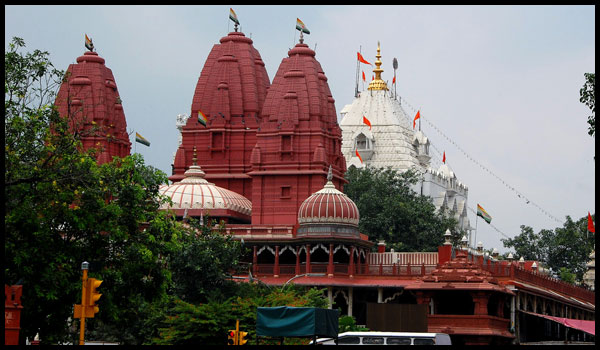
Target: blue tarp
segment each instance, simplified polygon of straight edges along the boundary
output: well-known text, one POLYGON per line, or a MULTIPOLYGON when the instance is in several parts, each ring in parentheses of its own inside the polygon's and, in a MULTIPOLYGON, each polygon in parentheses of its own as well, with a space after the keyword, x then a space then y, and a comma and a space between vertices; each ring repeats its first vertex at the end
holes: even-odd
POLYGON ((292 307, 283 306, 279 307, 257 307, 257 324, 256 328, 257 336, 282 337, 326 337, 337 338, 339 327, 338 323, 339 315, 339 310, 335 310, 305 307, 292 307))

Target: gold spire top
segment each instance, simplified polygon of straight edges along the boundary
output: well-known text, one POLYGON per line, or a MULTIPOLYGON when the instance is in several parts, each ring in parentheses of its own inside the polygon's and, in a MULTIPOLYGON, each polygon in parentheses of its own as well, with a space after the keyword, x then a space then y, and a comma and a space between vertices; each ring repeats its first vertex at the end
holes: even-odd
POLYGON ((193 159, 193 165, 196 166, 197 166, 197 155, 196 146, 194 146, 193 149, 193 156, 192 161, 193 159))
POLYGON ((377 54, 376 56, 377 60, 375 62, 376 67, 373 71, 375 74, 375 79, 369 83, 368 91, 369 90, 388 90, 387 85, 381 78, 381 74, 383 71, 382 67, 381 69, 382 61, 379 59, 381 58, 380 51, 380 44, 378 40, 377 54))

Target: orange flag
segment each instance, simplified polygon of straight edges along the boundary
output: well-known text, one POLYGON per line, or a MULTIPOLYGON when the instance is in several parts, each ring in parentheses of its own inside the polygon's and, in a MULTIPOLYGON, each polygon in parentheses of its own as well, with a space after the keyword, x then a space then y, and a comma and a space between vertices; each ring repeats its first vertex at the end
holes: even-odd
POLYGON ((414 129, 416 124, 416 120, 420 118, 420 110, 418 111, 417 112, 413 121, 413 129, 414 129))
POLYGON ((361 162, 362 164, 363 162, 363 161, 357 149, 355 151, 356 155, 359 159, 361 162))
POLYGON ((363 81, 366 81, 366 79, 364 71, 362 71, 362 75, 363 81))
POLYGON ((370 131, 371 129, 371 124, 369 120, 363 115, 363 123, 369 126, 370 131))
POLYGON ((444 150, 443 157, 443 163, 445 163, 446 159, 445 152, 444 150))
POLYGON ((592 218, 590 214, 590 212, 588 212, 588 231, 594 233, 595 233, 595 229, 594 224, 592 218))
POLYGON ((367 64, 372 65, 372 64, 365 60, 361 54, 359 53, 361 52, 357 52, 358 61, 361 61, 359 62, 367 64))

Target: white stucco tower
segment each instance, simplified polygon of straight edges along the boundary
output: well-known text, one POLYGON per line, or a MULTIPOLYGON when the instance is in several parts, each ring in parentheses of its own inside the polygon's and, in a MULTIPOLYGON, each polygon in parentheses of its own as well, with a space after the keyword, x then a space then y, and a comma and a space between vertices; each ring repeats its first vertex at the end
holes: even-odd
POLYGON ((400 102, 389 90, 386 83, 382 78, 380 47, 378 42, 374 73, 376 77, 370 83, 367 91, 361 91, 351 104, 345 106, 341 112, 342 150, 347 166, 384 168, 389 167, 399 171, 415 169, 422 175, 422 180, 412 187, 415 192, 431 197, 436 208, 454 216, 458 220, 460 228, 466 231, 471 229, 467 215, 467 206, 468 188, 459 181, 450 167, 443 163, 437 171, 430 167, 431 156, 429 152, 430 142, 421 130, 413 130, 413 120, 403 109, 400 102))

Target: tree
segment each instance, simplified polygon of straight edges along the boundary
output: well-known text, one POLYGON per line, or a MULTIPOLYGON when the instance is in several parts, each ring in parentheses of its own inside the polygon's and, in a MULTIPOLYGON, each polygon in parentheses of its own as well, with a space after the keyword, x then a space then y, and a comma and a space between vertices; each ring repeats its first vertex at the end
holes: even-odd
POLYGON ((436 211, 429 197, 419 195, 410 189, 410 185, 416 183, 418 176, 415 172, 411 171, 400 173, 389 168, 385 169, 367 168, 358 169, 350 166, 346 174, 346 178, 349 182, 344 186, 344 191, 355 203, 359 209, 360 217, 359 229, 373 241, 385 240, 388 246, 398 251, 436 251, 439 245, 443 244, 443 234, 449 227, 453 233, 453 238, 455 245, 464 233, 458 232, 456 220, 436 211))
POLYGON ((173 275, 174 293, 184 301, 192 303, 206 302, 213 293, 218 295, 223 293, 225 289, 231 289, 235 283, 230 278, 232 270, 236 269, 239 264, 242 253, 241 242, 233 240, 232 236, 225 234, 224 226, 220 225, 218 230, 213 229, 215 222, 208 218, 204 219, 209 223, 205 225, 192 218, 186 231, 182 238, 182 249, 170 259, 170 269, 173 275))
POLYGON ((584 104, 589 107, 592 113, 588 118, 589 129, 588 130, 588 134, 595 138, 595 73, 585 73, 584 76, 586 80, 583 86, 580 90, 580 102, 584 104))
MULTIPOLYGON (((264 284, 252 283, 243 283, 234 288, 234 295, 225 299, 215 296, 206 302, 199 304, 188 303, 175 298, 167 315, 161 324, 156 326, 159 330, 159 335, 147 343, 155 345, 191 345, 195 344, 212 345, 225 345, 227 340, 226 331, 235 327, 237 319, 240 323, 240 328, 248 333, 249 345, 256 345, 256 317, 257 307, 289 306, 302 307, 327 307, 327 302, 321 289, 291 286, 282 291, 277 288, 272 289, 264 284)), ((289 339, 287 343, 306 344, 308 340, 289 339)), ((260 344, 267 344, 270 342, 266 340, 260 344)))
POLYGON ((46 52, 21 53, 26 44, 19 38, 14 38, 5 54, 5 284, 23 284, 23 310, 21 318, 21 344, 25 337, 33 338, 38 331, 43 345, 77 340, 76 333, 69 333, 67 320, 73 316, 73 305, 81 301, 81 262, 91 262, 90 275, 104 281, 101 287, 100 312, 88 323, 90 327, 103 323, 115 326, 115 336, 127 343, 138 332, 145 332, 144 324, 154 306, 165 302, 171 275, 166 268, 166 259, 176 251, 179 232, 173 218, 157 211, 160 204, 159 185, 166 182, 166 174, 144 164, 140 156, 136 155, 114 160, 101 166, 96 163, 94 156, 96 149, 82 150, 80 134, 69 131, 69 116, 61 116, 52 103, 64 73, 54 68, 46 52))
POLYGON ((540 261, 549 268, 556 272, 560 272, 560 276, 566 280, 572 280, 581 281, 586 270, 586 266, 591 252, 594 248, 594 235, 587 232, 587 215, 576 221, 567 216, 563 227, 558 227, 553 230, 543 229, 536 234, 531 227, 521 225, 521 233, 512 239, 502 239, 504 246, 508 248, 514 248, 517 256, 522 257, 527 260, 535 260, 540 261))

